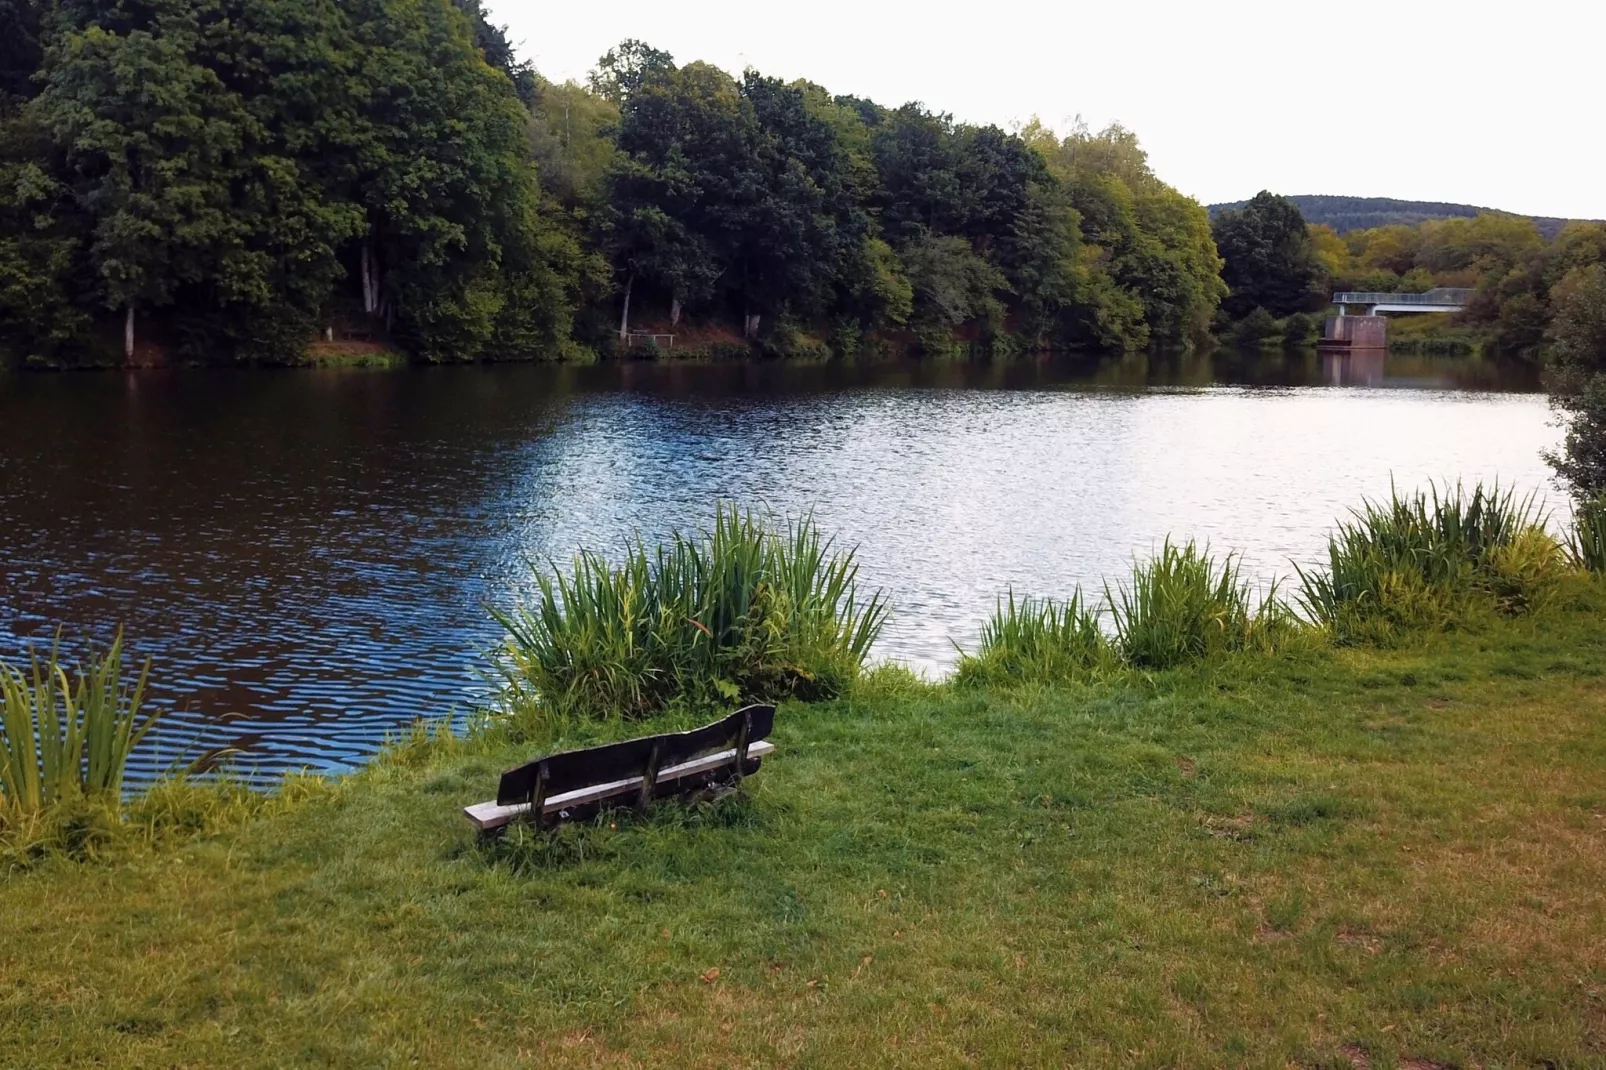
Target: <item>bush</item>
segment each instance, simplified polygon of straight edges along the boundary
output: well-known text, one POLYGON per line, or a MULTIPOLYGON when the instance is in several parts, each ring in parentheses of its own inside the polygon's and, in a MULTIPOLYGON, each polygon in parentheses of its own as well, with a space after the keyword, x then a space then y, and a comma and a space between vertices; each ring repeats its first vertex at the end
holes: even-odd
POLYGON ((1331 629, 1337 641, 1390 642, 1406 631, 1444 629, 1460 619, 1472 597, 1487 594, 1504 612, 1526 612, 1550 598, 1566 567, 1558 545, 1547 533, 1532 496, 1518 502, 1511 492, 1479 484, 1469 493, 1461 486, 1403 497, 1394 491, 1386 504, 1367 502, 1330 536, 1327 569, 1301 571, 1300 603, 1310 619, 1331 629))
POLYGON ((1270 312, 1263 308, 1257 307, 1234 325, 1231 332, 1231 340, 1240 345, 1251 347, 1271 346, 1282 343, 1284 335, 1284 329, 1270 312))
POLYGON ((1293 313, 1284 322, 1284 343, 1289 346, 1299 347, 1315 344, 1320 334, 1320 323, 1316 318, 1305 313, 1293 313))
POLYGON ((569 570, 539 571, 537 605, 495 615, 507 634, 499 657, 504 703, 513 720, 590 717, 635 719, 676 707, 695 709, 792 696, 814 699, 837 695, 857 676, 886 618, 881 592, 861 596, 853 551, 835 551, 809 517, 772 532, 751 515, 720 507, 712 531, 694 539, 678 533, 651 553, 638 541, 615 566, 591 551, 578 554, 569 570))
POLYGON ((991 619, 984 626, 977 654, 961 654, 953 680, 960 687, 1004 686, 1025 682, 1054 682, 1082 678, 1113 663, 1111 647, 1100 628, 1100 611, 1086 607, 1080 589, 1066 602, 1025 598, 1017 601, 1012 593, 998 604, 991 619))

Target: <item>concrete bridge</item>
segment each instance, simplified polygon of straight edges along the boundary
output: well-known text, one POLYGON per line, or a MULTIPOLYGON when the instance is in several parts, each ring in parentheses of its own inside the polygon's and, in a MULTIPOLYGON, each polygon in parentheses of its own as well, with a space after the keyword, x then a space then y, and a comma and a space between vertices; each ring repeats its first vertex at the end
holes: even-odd
POLYGON ((1336 292, 1331 301, 1339 307, 1340 316, 1349 316, 1348 307, 1354 305, 1366 308, 1362 315, 1371 316, 1386 312, 1405 313, 1441 313, 1462 311, 1473 292, 1470 288, 1454 288, 1440 287, 1421 293, 1336 292))

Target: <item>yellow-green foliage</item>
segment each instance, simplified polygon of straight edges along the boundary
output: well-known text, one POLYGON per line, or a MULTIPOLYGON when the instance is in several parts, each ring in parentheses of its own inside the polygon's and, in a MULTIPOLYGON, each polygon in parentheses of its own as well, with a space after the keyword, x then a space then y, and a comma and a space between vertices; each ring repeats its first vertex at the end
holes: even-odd
POLYGON ((1495 546, 1488 551, 1483 562, 1483 585, 1495 600, 1497 608, 1509 615, 1533 612, 1549 606, 1559 594, 1567 576, 1573 569, 1561 544, 1540 526, 1530 526, 1521 530, 1509 541, 1495 546))

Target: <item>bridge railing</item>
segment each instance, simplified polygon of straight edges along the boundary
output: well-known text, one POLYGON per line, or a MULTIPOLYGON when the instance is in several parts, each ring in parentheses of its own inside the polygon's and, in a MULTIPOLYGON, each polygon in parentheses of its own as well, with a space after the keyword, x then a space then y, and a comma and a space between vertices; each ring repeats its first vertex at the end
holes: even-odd
POLYGON ((1333 293, 1332 303, 1366 305, 1416 305, 1438 306, 1465 305, 1472 292, 1470 288, 1440 288, 1423 293, 1345 292, 1333 293))

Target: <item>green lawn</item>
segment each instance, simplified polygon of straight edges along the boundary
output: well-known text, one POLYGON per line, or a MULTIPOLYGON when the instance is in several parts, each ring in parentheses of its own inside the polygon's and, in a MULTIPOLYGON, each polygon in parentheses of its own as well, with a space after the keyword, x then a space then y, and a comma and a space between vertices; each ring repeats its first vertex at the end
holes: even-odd
POLYGON ((1606 595, 1580 583, 1561 607, 1529 620, 1492 622, 1399 651, 1309 649, 1058 691, 959 693, 878 674, 851 701, 782 707, 775 756, 738 796, 697 811, 670 804, 548 837, 522 833, 481 849, 458 808, 491 795, 497 772, 525 753, 423 746, 221 830, 88 863, 53 860, 0 879, 0 1066, 926 1066, 1600 1067, 1606 1059, 1606 595))

